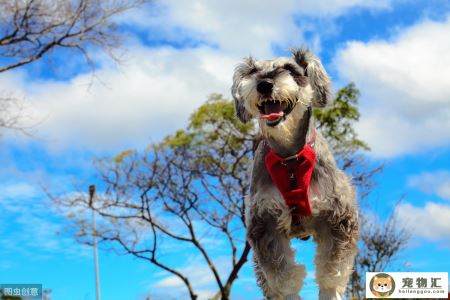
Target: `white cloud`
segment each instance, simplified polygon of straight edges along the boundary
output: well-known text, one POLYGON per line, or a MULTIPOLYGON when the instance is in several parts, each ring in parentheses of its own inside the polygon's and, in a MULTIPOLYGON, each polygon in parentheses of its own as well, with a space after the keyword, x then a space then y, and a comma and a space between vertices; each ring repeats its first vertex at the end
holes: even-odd
POLYGON ((407 203, 403 203, 399 204, 396 210, 396 216, 399 221, 399 223, 410 231, 413 237, 421 237, 433 241, 441 241, 450 242, 450 205, 444 205, 431 202, 427 202, 425 207, 417 207, 407 203))
POLYGON ((122 18, 122 22, 134 24, 146 28, 159 28, 151 32, 152 36, 157 39, 183 39, 187 41, 195 35, 195 40, 212 44, 228 54, 236 54, 240 57, 251 53, 268 59, 272 54, 272 46, 277 45, 285 48, 289 46, 298 46, 303 40, 303 29, 297 25, 294 16, 327 17, 335 17, 350 12, 353 8, 376 9, 385 9, 390 7, 391 0, 326 0, 322 1, 308 0, 284 0, 280 1, 264 0, 249 0, 245 1, 233 0, 228 1, 182 0, 169 0, 157 5, 153 5, 152 9, 145 11, 122 18))
MULTIPOLYGON (((0 80, 0 90, 14 90, 16 94, 24 95, 31 105, 29 113, 39 122, 36 135, 49 145, 74 148, 87 147, 96 150, 109 150, 113 148, 138 147, 160 138, 175 129, 184 127, 189 114, 203 102, 210 93, 217 92, 223 93, 225 97, 230 97, 229 91, 233 69, 242 57, 252 54, 260 58, 272 58, 274 46, 285 48, 297 46, 304 40, 302 30, 296 23, 294 16, 304 14, 317 16, 342 14, 355 7, 377 8, 387 7, 390 0, 375 1, 369 0, 324 1, 297 0, 273 1, 206 1, 200 0, 190 1, 171 0, 149 6, 148 10, 131 11, 119 21, 143 28, 149 32, 148 40, 169 39, 185 48, 147 47, 135 43, 129 44, 128 60, 121 70, 105 65, 97 71, 97 75, 106 85, 96 83, 88 90, 91 75, 80 75, 68 81, 28 78, 22 70, 6 73, 0 80)), ((103 62, 104 58, 96 52, 95 59, 103 62)))
POLYGON ((450 200, 450 171, 437 171, 435 172, 425 172, 421 174, 410 177, 408 181, 409 186, 413 187, 430 194, 435 194, 444 199, 450 200))
POLYGON ((443 22, 425 21, 409 28, 399 33, 391 40, 378 40, 365 43, 361 42, 350 42, 336 54, 333 62, 343 80, 355 82, 362 92, 362 102, 361 107, 362 117, 357 129, 362 138, 367 141, 372 148, 374 154, 383 157, 391 157, 404 154, 422 152, 437 147, 450 145, 450 86, 448 82, 448 75, 450 71, 450 58, 448 54, 450 50, 450 17, 443 22))
POLYGON ((247 55, 251 53, 260 56, 272 55, 271 44, 282 44, 290 40, 301 41, 301 31, 294 25, 292 13, 295 9, 295 1, 289 0, 282 4, 268 0, 258 1, 254 0, 250 1, 186 1, 170 0, 166 2, 169 9, 168 20, 172 26, 188 28, 193 31, 201 34, 209 43, 218 45, 222 51, 239 55, 247 55))
POLYGON ((90 75, 80 75, 69 82, 43 81, 33 81, 26 77, 13 74, 0 80, 0 89, 12 88, 22 92, 32 105, 29 113, 34 115, 36 120, 43 120, 37 128, 37 136, 50 144, 63 145, 72 148, 87 146, 94 149, 108 149, 125 145, 140 146, 158 139, 177 128, 184 128, 188 116, 203 102, 210 93, 220 92, 228 96, 231 74, 236 61, 205 48, 181 51, 169 48, 147 49, 141 47, 133 49, 128 62, 121 70, 103 69, 98 72, 98 76, 105 84, 96 81, 89 90, 87 84, 91 79, 90 75))

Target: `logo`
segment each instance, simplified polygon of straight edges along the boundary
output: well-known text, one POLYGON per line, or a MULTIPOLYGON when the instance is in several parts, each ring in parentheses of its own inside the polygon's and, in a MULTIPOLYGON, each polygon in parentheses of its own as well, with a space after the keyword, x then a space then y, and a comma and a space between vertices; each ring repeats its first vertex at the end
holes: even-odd
POLYGON ((373 277, 370 282, 370 289, 373 295, 377 297, 382 298, 389 297, 395 290, 395 282, 393 278, 388 274, 384 273, 379 273, 373 277))
POLYGON ((0 299, 17 299, 38 300, 42 300, 42 284, 4 284, 0 283, 0 299))
POLYGON ((448 291, 448 272, 366 272, 366 299, 381 299, 388 298, 415 299, 419 298, 428 299, 441 299, 447 297, 448 291))

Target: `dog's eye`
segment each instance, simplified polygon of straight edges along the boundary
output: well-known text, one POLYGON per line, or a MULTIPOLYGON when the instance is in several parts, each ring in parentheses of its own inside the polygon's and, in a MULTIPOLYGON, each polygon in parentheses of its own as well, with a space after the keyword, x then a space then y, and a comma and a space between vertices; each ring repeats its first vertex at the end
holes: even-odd
POLYGON ((292 64, 287 64, 283 66, 284 69, 288 71, 294 76, 300 76, 304 75, 301 69, 300 69, 292 64))
POLYGON ((257 72, 259 70, 255 67, 253 67, 249 70, 248 75, 251 75, 257 72))

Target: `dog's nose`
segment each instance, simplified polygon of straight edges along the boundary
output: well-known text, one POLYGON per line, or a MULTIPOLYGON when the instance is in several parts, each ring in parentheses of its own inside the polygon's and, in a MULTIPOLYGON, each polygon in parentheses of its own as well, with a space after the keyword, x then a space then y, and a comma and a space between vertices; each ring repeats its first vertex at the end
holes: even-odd
POLYGON ((273 82, 272 81, 267 79, 263 79, 257 83, 257 87, 256 88, 259 93, 264 94, 268 94, 272 93, 273 86, 273 82))

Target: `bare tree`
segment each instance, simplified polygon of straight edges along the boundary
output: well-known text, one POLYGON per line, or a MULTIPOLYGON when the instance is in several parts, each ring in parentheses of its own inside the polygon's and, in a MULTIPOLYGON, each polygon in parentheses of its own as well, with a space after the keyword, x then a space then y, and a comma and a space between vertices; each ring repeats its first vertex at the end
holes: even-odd
POLYGON ((361 230, 360 234, 361 246, 355 261, 355 271, 352 275, 348 287, 347 294, 354 299, 363 299, 365 288, 365 272, 378 272, 386 270, 397 259, 399 254, 406 246, 410 236, 408 232, 396 222, 394 213, 393 212, 385 222, 378 221, 376 218, 372 218, 363 215, 361 219, 361 230))
POLYGON ((0 91, 0 137, 2 133, 2 129, 9 129, 18 130, 22 132, 26 132, 26 128, 23 126, 23 122, 24 115, 22 114, 23 110, 23 102, 19 99, 12 96, 4 92, 2 94, 0 91))
POLYGON ((112 54, 112 50, 118 46, 120 40, 114 18, 117 15, 148 1, 144 0, 0 0, 0 55, 1 59, 0 72, 4 72, 33 62, 59 48, 73 49, 79 51, 90 65, 93 66, 93 62, 89 55, 90 48, 98 47, 112 54))
MULTIPOLYGON (((125 151, 113 159, 99 162, 99 169, 106 192, 93 203, 84 194, 74 197, 56 199, 60 207, 72 209, 74 207, 84 210, 94 209, 102 218, 95 234, 103 241, 114 242, 119 246, 120 250, 150 262, 177 277, 185 284, 191 299, 198 297, 188 273, 184 275, 160 247, 170 240, 195 250, 204 260, 211 272, 219 291, 216 297, 223 299, 230 299, 231 288, 248 256, 251 247, 245 239, 245 203, 243 199, 247 189, 247 166, 252 152, 254 137, 252 133, 252 125, 242 125, 235 118, 232 103, 221 99, 215 96, 192 115, 189 129, 168 137, 160 144, 152 146, 142 154, 132 151, 125 151), (226 240, 228 245, 229 266, 226 274, 221 272, 205 240, 205 235, 216 240, 226 240)), ((77 236, 84 243, 91 244, 90 222, 83 218, 83 213, 75 212, 77 236)))
MULTIPOLYGON (((99 49, 107 52, 113 59, 118 60, 115 50, 119 46, 121 41, 118 27, 115 22, 115 17, 150 0, 0 0, 0 73, 8 71, 34 62, 44 57, 63 50, 72 50, 78 52, 94 72, 95 64, 91 56, 92 51, 99 49)), ((21 121, 29 116, 23 115, 22 106, 24 102, 5 92, 0 92, 0 129, 13 129, 25 132, 27 128, 21 121)))

